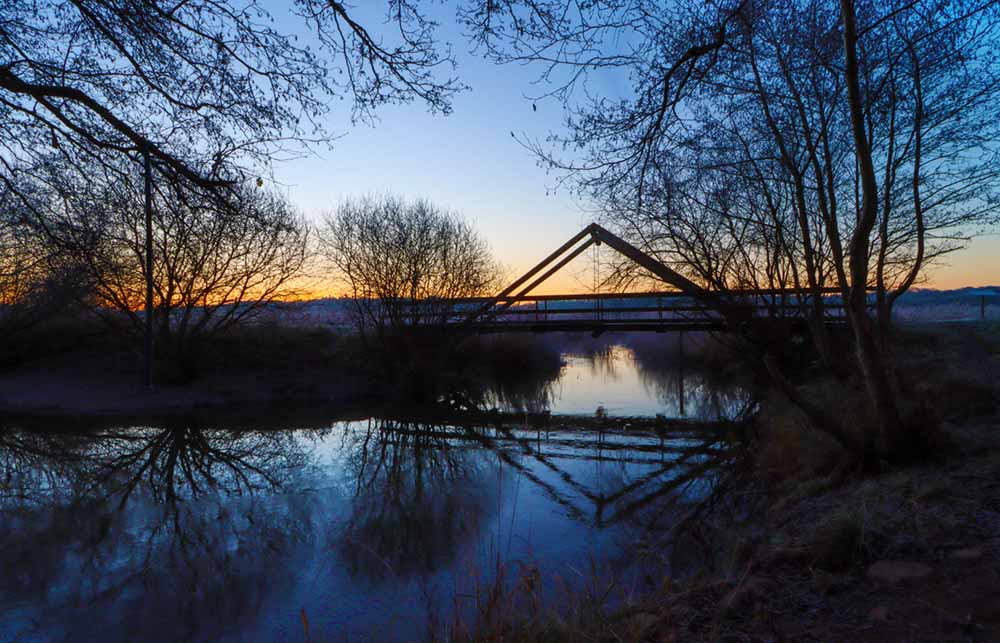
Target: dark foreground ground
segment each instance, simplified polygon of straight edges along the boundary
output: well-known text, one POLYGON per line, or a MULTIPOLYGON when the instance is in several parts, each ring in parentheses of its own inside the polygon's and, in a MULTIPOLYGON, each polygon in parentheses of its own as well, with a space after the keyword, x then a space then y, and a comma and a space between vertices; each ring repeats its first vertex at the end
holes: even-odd
MULTIPOLYGON (((987 453, 965 453, 943 467, 916 468, 874 480, 854 480, 824 491, 814 486, 799 496, 775 503, 756 519, 754 533, 732 549, 729 570, 677 583, 663 578, 663 588, 632 599, 627 607, 604 614, 587 601, 525 623, 514 616, 510 627, 486 620, 468 629, 468 640, 656 641, 1000 641, 1000 457, 994 449, 987 453)), ((996 431, 995 421, 983 429, 996 431)))
POLYGON ((728 574, 691 584, 652 600, 645 605, 651 617, 637 622, 649 628, 638 637, 642 640, 903 641, 1000 641, 1000 454, 996 448, 997 419, 993 417, 967 424, 954 434, 964 442, 962 453, 952 456, 944 466, 932 465, 887 474, 875 479, 855 479, 824 489, 828 481, 815 479, 771 503, 747 537, 736 547, 728 574))

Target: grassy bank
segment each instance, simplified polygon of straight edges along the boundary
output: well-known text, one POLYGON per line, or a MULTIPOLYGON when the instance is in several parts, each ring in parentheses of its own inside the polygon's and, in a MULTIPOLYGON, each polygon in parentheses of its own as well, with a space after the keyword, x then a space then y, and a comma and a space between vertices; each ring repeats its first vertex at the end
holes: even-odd
MULTIPOLYGON (((1000 334, 1000 324, 939 324, 904 327, 894 348, 899 373, 912 403, 932 413, 948 438, 930 462, 868 476, 843 466, 843 456, 825 436, 804 429, 801 419, 778 398, 765 400, 741 469, 726 496, 685 524, 668 548, 675 563, 698 560, 650 582, 647 591, 626 595, 607 587, 581 592, 558 604, 546 605, 528 576, 483 589, 476 617, 457 620, 437 640, 712 641, 829 641, 1000 640, 1000 334)), ((830 405, 830 412, 846 413, 850 406, 830 405)))
POLYGON ((544 344, 538 336, 469 338, 459 342, 445 339, 407 344, 406 359, 398 358, 394 369, 387 369, 355 335, 319 327, 307 328, 273 323, 245 326, 196 341, 179 356, 167 346, 155 346, 154 388, 150 390, 143 385, 143 356, 138 338, 94 320, 77 318, 55 320, 19 334, 15 341, 0 341, 0 413, 7 415, 143 416, 199 412, 227 412, 248 415, 320 410, 336 415, 346 409, 384 404, 436 404, 444 391, 463 391, 463 397, 476 402, 483 397, 483 391, 498 384, 512 390, 557 377, 561 366, 558 349, 544 344))

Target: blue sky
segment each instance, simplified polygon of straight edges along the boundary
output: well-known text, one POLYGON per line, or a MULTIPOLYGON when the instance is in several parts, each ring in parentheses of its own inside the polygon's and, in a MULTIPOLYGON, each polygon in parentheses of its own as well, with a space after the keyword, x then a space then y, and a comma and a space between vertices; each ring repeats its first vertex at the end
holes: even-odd
MULTIPOLYGON (((451 3, 427 5, 440 21, 439 38, 452 43, 459 78, 471 89, 455 96, 451 116, 431 115, 420 103, 380 108, 376 124, 351 126, 348 102, 331 110, 326 123, 329 130, 344 135, 316 155, 277 164, 274 177, 304 214, 314 221, 346 197, 386 191, 410 197, 424 197, 469 219, 488 239, 499 257, 515 273, 523 272, 592 220, 586 203, 572 196, 566 188, 556 189, 557 177, 537 165, 535 157, 511 136, 511 131, 528 138, 544 138, 549 132, 562 130, 564 109, 556 100, 533 101, 527 97, 541 93, 536 84, 539 68, 516 65, 498 66, 473 53, 456 24, 451 3)), ((970 248, 948 257, 949 266, 939 268, 930 274, 930 286, 946 288, 968 285, 1000 284, 1000 236, 992 235, 976 240, 970 248)), ((556 286, 571 290, 581 288, 572 271, 556 286)), ((375 30, 379 14, 373 22, 365 10, 361 15, 375 30)), ((289 20, 288 29, 301 30, 301 22, 289 20)), ((275 8, 275 17, 281 22, 288 18, 275 8)), ((627 88, 601 87, 610 94, 627 88)), ((366 5, 383 10, 381 2, 366 5)))
POLYGON ((491 244, 499 257, 515 273, 524 271, 592 220, 584 203, 572 196, 566 188, 555 190, 558 177, 539 167, 534 156, 510 135, 539 138, 562 127, 563 109, 555 100, 534 102, 525 96, 538 91, 533 84, 538 70, 521 66, 498 66, 471 52, 456 23, 451 5, 430 5, 439 16, 441 40, 451 42, 460 80, 471 88, 454 96, 452 115, 432 115, 419 103, 379 108, 376 124, 351 126, 348 101, 342 109, 332 109, 326 124, 332 132, 344 134, 328 150, 320 149, 318 155, 284 162, 275 167, 275 178, 307 216, 315 220, 346 197, 388 191, 408 197, 424 197, 469 219, 491 244))

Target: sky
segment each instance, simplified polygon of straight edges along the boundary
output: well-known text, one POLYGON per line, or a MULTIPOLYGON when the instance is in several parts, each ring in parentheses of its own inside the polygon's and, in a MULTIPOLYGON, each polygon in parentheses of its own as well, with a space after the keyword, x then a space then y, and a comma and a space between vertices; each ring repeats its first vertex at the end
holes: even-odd
MULTIPOLYGON (((548 133, 563 131, 563 106, 554 100, 531 100, 543 90, 536 84, 539 68, 520 65, 498 66, 473 53, 454 21, 453 10, 448 4, 428 6, 440 13, 440 39, 452 43, 459 79, 471 88, 454 97, 452 115, 432 115, 419 103, 379 108, 375 125, 351 126, 348 109, 331 109, 326 124, 329 130, 342 135, 327 149, 320 149, 315 155, 278 163, 273 178, 310 220, 316 221, 346 198, 377 192, 390 192, 408 197, 423 197, 468 219, 488 240, 513 277, 520 275, 593 220, 587 203, 557 186, 558 176, 539 166, 535 157, 510 134, 514 133, 523 139, 543 139, 548 133)), ((971 246, 944 259, 944 264, 932 270, 923 286, 943 289, 967 286, 1000 285, 1000 233, 974 239, 971 246)), ((538 292, 579 292, 588 290, 593 278, 591 254, 586 253, 538 292)), ((275 10, 279 22, 288 19, 291 32, 299 23, 275 10)), ((603 87, 612 93, 618 88, 603 87)))

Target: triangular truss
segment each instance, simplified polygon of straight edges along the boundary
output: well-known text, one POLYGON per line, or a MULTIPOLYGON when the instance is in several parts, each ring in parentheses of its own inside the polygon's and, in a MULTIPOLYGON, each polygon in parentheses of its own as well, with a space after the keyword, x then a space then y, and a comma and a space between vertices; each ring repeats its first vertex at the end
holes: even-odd
POLYGON ((581 254, 592 245, 604 243, 704 307, 718 312, 729 322, 745 321, 748 313, 744 308, 729 301, 718 293, 705 289, 596 223, 592 223, 575 235, 558 249, 468 316, 464 322, 468 324, 488 322, 505 312, 581 254))

